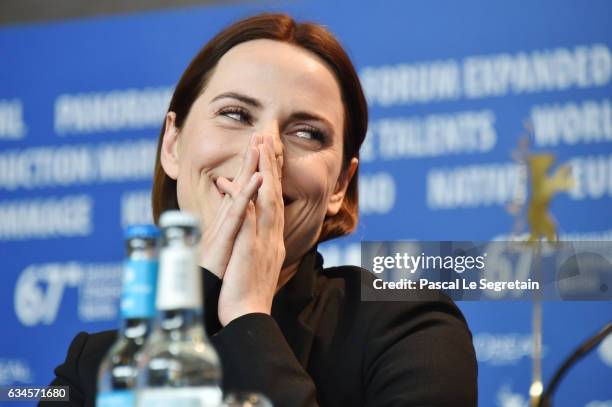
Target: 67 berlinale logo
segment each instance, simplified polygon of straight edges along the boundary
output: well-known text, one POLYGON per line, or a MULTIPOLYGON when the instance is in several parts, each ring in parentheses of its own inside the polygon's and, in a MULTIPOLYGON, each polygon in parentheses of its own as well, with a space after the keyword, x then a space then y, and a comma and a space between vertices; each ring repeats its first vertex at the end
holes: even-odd
POLYGON ((52 324, 55 320, 60 306, 64 291, 66 287, 77 287, 83 278, 83 272, 77 263, 49 263, 37 265, 31 265, 22 272, 17 281, 15 291, 14 304, 16 314, 21 323, 27 326, 33 326, 39 324, 52 324))

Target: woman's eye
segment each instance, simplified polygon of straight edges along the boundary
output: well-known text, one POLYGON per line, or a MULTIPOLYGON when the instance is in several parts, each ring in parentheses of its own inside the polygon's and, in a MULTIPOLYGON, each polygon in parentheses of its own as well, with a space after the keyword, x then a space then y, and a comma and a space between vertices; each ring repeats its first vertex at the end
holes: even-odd
POLYGON ((219 114, 227 117, 237 122, 250 124, 251 120, 251 116, 249 114, 245 109, 233 107, 223 109, 219 111, 219 114))
POLYGON ((295 130, 295 134, 300 138, 308 140, 313 140, 322 143, 325 141, 325 135, 320 131, 314 128, 306 128, 302 129, 295 130))

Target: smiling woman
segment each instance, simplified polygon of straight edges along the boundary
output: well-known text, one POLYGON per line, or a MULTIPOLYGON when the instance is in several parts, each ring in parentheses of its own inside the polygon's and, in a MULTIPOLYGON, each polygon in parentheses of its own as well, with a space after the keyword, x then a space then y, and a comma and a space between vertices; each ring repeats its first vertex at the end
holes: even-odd
MULTIPOLYGON (((152 203, 156 222, 163 210, 180 209, 197 215, 203 231, 199 259, 204 277, 206 329, 222 360, 224 390, 257 391, 266 395, 278 406, 407 406, 412 405, 465 406, 476 405, 476 362, 470 332, 460 311, 450 299, 433 292, 430 301, 361 302, 360 290, 369 288, 374 278, 367 270, 349 266, 325 268, 316 244, 352 232, 357 222, 357 173, 360 147, 367 130, 367 108, 357 73, 344 50, 328 31, 315 23, 297 23, 287 15, 264 14, 238 21, 217 35, 196 55, 176 86, 159 139, 152 203)), ((80 334, 71 345, 66 363, 57 368, 54 385, 70 385, 72 405, 90 405, 95 395, 95 374, 101 359, 114 340, 114 331, 92 335, 80 334)))
MULTIPOLYGON (((279 218, 284 218, 284 240, 275 235, 271 240, 284 244, 286 254, 280 278, 284 283, 295 273, 300 260, 318 241, 326 216, 333 217, 338 213, 348 185, 357 165, 357 158, 353 156, 346 169, 342 167, 344 114, 341 92, 333 73, 324 61, 315 54, 289 43, 266 39, 256 39, 236 45, 223 55, 179 130, 174 112, 168 113, 160 156, 164 176, 176 181, 177 207, 200 215, 204 231, 213 225, 223 199, 221 186, 233 184, 239 187, 238 180, 229 181, 249 158, 249 146, 258 145, 260 140, 270 147, 264 154, 270 155, 281 183, 271 179, 271 187, 282 191, 284 208, 279 208, 279 218)), ((212 253, 223 252, 207 246, 204 238, 202 266, 223 278, 225 260, 212 253)), ((255 174, 256 169, 254 164, 242 175, 245 181, 255 174)), ((258 153, 254 150, 251 162, 255 163, 258 153)))

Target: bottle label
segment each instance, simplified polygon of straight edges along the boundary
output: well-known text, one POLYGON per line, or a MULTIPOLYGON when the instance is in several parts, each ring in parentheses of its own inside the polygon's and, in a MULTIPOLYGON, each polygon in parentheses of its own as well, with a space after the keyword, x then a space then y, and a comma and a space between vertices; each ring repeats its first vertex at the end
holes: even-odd
POLYGON ((158 268, 158 262, 153 260, 127 260, 124 265, 124 269, 121 304, 121 315, 123 319, 140 318, 152 318, 155 314, 155 304, 157 280, 158 268))
POLYGON ((96 399, 96 407, 126 407, 133 406, 135 401, 134 392, 127 390, 117 391, 103 392, 99 394, 96 399))
POLYGON ((160 255, 160 273, 158 284, 157 309, 162 310, 185 309, 199 309, 202 305, 202 299, 201 272, 196 262, 196 253, 194 249, 187 246, 177 246, 162 249, 160 255))
POLYGON ((138 392, 136 405, 139 407, 204 407, 218 407, 222 405, 222 393, 219 387, 185 387, 181 388, 149 388, 138 392))

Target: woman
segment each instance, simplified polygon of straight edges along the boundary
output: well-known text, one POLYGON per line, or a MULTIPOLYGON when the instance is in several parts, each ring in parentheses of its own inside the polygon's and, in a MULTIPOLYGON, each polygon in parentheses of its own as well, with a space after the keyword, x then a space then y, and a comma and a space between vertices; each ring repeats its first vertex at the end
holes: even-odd
MULTIPOLYGON (((276 406, 468 406, 476 404, 476 363, 469 330, 459 310, 448 298, 437 296, 430 301, 360 302, 361 283, 372 279, 367 271, 350 266, 322 269, 323 258, 316 251, 317 243, 347 234, 354 229, 357 221, 357 173, 359 150, 367 129, 367 108, 357 74, 343 49, 329 32, 317 24, 298 24, 286 15, 264 14, 234 23, 210 41, 191 62, 176 87, 160 137, 153 190, 153 207, 156 221, 165 209, 179 208, 199 215, 203 230, 200 261, 204 274, 206 328, 223 361, 224 389, 258 391, 268 396, 276 406)), ((98 364, 114 340, 114 332, 91 335, 81 334, 72 343, 66 362, 56 369, 55 385, 70 385, 73 405, 92 404, 98 364)))

